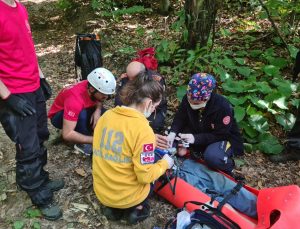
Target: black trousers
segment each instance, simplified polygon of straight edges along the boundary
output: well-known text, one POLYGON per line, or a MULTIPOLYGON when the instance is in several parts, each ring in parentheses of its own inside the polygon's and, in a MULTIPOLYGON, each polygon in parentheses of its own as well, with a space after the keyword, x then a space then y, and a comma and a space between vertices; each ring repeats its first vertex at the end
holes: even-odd
POLYGON ((0 120, 4 129, 8 135, 16 144, 16 181, 20 188, 28 193, 34 205, 41 206, 49 204, 52 200, 53 194, 49 189, 45 187, 45 183, 49 180, 49 173, 43 169, 47 162, 47 150, 43 144, 48 139, 49 135, 47 124, 47 116, 45 99, 42 91, 39 87, 37 91, 30 93, 17 94, 17 96, 23 98, 32 106, 36 109, 36 114, 30 116, 22 117, 14 112, 2 101, 0 105, 0 120))

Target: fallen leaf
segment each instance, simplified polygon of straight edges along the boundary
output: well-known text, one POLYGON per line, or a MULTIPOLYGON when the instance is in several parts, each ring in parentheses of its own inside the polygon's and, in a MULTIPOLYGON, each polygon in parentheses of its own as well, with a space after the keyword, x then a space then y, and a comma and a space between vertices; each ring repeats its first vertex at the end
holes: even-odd
POLYGON ((7 197, 6 193, 2 193, 0 196, 0 201, 6 200, 7 198, 7 197))
POLYGON ((88 176, 87 175, 87 174, 82 168, 78 168, 74 170, 76 171, 75 172, 81 176, 84 177, 88 176))
POLYGON ((86 212, 89 207, 88 205, 84 204, 76 203, 72 203, 73 206, 77 209, 81 211, 82 211, 86 212))

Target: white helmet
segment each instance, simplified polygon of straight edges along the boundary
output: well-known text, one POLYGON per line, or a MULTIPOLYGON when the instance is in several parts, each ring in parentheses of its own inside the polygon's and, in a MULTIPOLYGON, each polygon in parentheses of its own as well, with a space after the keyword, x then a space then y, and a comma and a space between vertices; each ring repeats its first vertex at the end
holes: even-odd
POLYGON ((116 82, 115 78, 112 73, 108 70, 104 68, 96 68, 90 73, 89 74, 87 77, 88 82, 97 90, 102 93, 108 95, 114 94, 116 89, 116 82))

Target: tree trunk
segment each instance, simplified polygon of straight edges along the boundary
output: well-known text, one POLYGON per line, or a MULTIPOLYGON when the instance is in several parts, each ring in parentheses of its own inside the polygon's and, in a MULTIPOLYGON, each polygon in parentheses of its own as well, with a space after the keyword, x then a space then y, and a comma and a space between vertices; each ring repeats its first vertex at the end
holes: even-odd
POLYGON ((185 15, 186 13, 185 22, 186 26, 188 30, 188 37, 186 47, 193 50, 198 42, 202 48, 207 44, 211 30, 215 21, 218 8, 219 7, 218 0, 185 0, 185 15))
POLYGON ((164 15, 168 15, 170 6, 170 1, 168 0, 160 0, 159 3, 160 3, 159 10, 160 8, 160 13, 164 15))

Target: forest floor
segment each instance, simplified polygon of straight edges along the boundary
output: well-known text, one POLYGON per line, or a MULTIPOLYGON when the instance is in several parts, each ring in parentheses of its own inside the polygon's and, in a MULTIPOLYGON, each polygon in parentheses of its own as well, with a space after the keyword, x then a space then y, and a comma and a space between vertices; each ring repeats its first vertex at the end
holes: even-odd
MULTIPOLYGON (((101 213, 102 207, 93 192, 91 170, 91 158, 84 157, 73 150, 72 146, 59 141, 59 133, 48 123, 51 135, 47 144, 49 156, 47 168, 53 178, 64 178, 66 183, 65 188, 54 194, 64 213, 63 218, 54 222, 48 221, 37 216, 31 203, 25 192, 18 190, 15 181, 15 147, 5 134, 0 126, 0 228, 92 228, 142 228, 149 229, 155 226, 163 227, 167 220, 176 213, 176 208, 162 199, 155 195, 150 199, 151 209, 151 216, 140 224, 132 226, 127 225, 125 221, 113 222, 107 220, 101 213)), ((169 24, 174 21, 175 15, 167 17, 152 13, 151 15, 125 16, 117 22, 112 20, 95 17, 89 10, 78 11, 68 18, 64 16, 62 11, 56 7, 56 1, 21 1, 27 6, 40 65, 53 89, 53 96, 47 103, 48 108, 61 88, 67 85, 75 83, 74 68, 74 49, 76 32, 101 32, 102 36, 104 60, 104 66, 109 69, 117 76, 123 72, 127 64, 134 56, 124 51, 129 46, 139 49, 148 46, 151 38, 147 36, 147 32, 142 36, 136 32, 138 27, 167 36, 169 24)), ((295 184, 300 185, 300 162, 291 162, 284 164, 273 164, 260 152, 245 153, 242 166, 237 167, 237 172, 244 175, 248 184, 257 189, 295 184)), ((170 104, 171 109, 168 113, 167 119, 169 124, 174 114, 174 104, 170 104)), ((174 101, 174 91, 170 90, 169 101, 174 101)))

